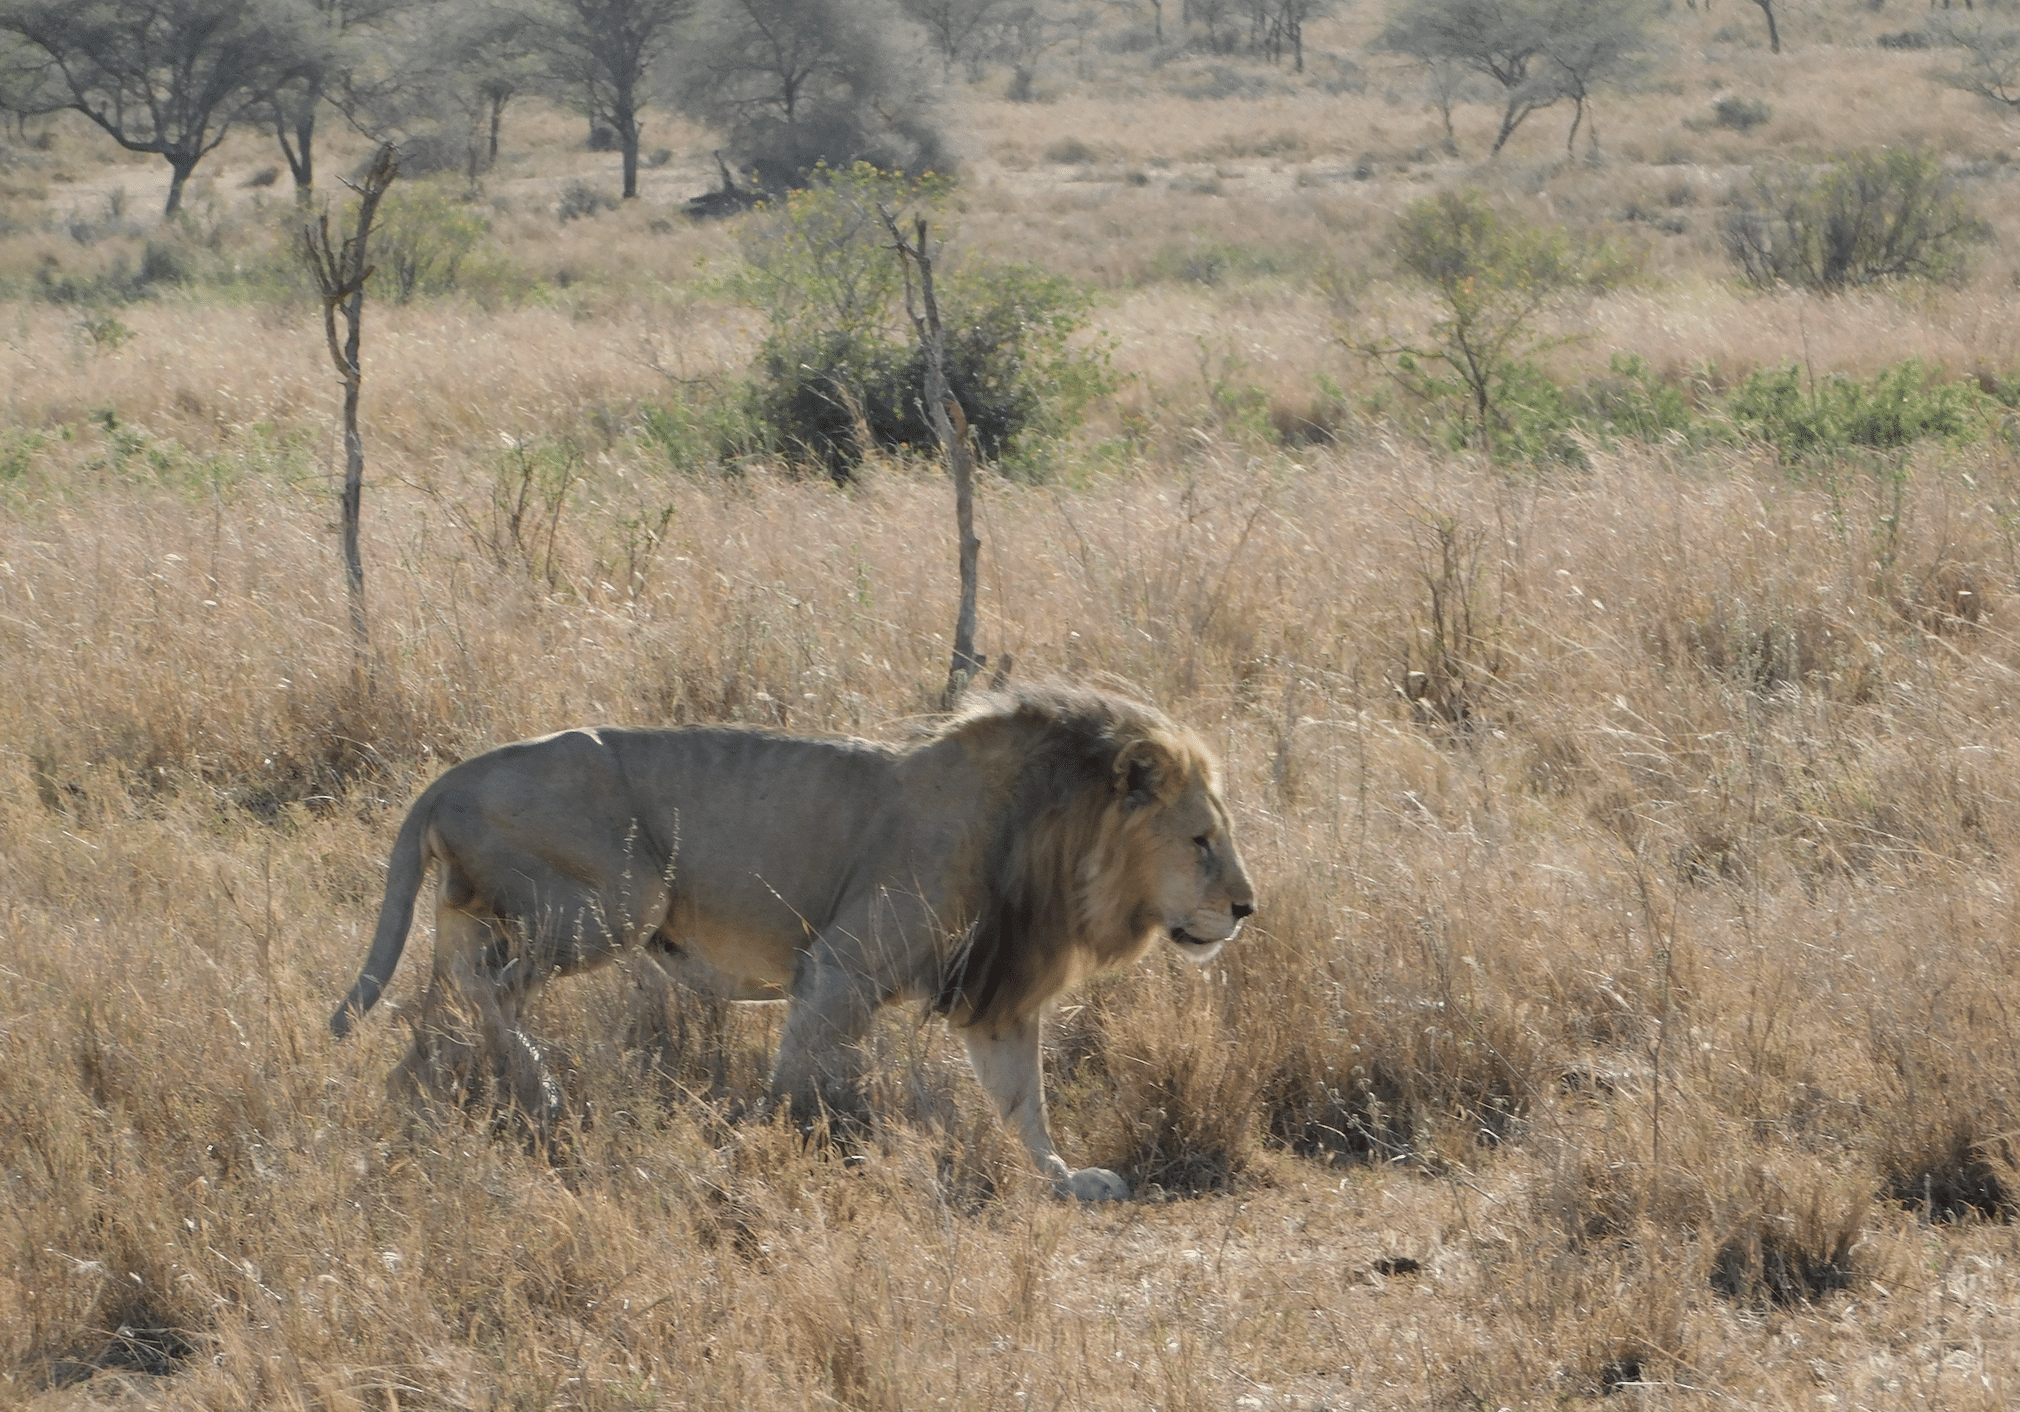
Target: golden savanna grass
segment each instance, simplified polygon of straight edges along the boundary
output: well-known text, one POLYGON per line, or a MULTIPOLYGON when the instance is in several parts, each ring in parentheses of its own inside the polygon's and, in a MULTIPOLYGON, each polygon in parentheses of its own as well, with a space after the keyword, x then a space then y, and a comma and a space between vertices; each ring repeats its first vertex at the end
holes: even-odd
POLYGON ((236 136, 182 232, 148 224, 157 175, 66 124, 11 157, 0 332, 0 1137, 0 1402, 8 1406, 1430 1408, 2005 1408, 2020 1394, 2020 1034, 2020 783, 2012 748, 2020 463, 2008 441, 1792 470, 1755 451, 1591 447, 1589 468, 1507 474, 1431 448, 1363 409, 1380 381, 1343 350, 1358 326, 1423 310, 1384 265, 1388 218, 1452 182, 1645 252, 1634 283, 1569 316, 1568 374, 1632 351, 1668 375, 1726 382, 1764 365, 1864 375, 1912 354, 1961 376, 2016 368, 2009 122, 1930 82, 1931 55, 1872 47, 1901 15, 1797 9, 1773 59, 1751 5, 1668 14, 1650 72, 1599 104, 1604 165, 1562 162, 1563 115, 1543 112, 1489 165, 1482 105, 1461 107, 1455 159, 1409 68, 1363 51, 1380 13, 1357 3, 1313 31, 1312 83, 1251 61, 1080 50, 1046 68, 1037 105, 1001 102, 999 75, 950 96, 963 244, 1065 270, 1101 288, 1094 324, 1128 379, 1041 483, 984 480, 981 646, 1016 672, 1129 682, 1215 745, 1262 908, 1243 941, 1202 974, 1162 957, 1071 996, 1051 1026, 1055 1124, 1069 1157, 1122 1169, 1140 1196, 1115 1208, 1060 1205, 1029 1176, 939 1025, 892 1014, 874 1039, 879 1131, 860 1170, 730 1113, 762 1085, 775 1014, 714 1015, 635 965, 557 986, 530 1021, 562 1053, 579 1129, 550 1157, 475 1114, 411 1115, 383 1102, 425 969, 425 926, 381 1008, 341 1047, 325 1023, 363 953, 399 812, 446 761, 575 722, 739 721, 880 735, 932 710, 945 670, 955 588, 945 483, 929 466, 876 462, 854 486, 669 461, 641 409, 725 393, 763 330, 707 281, 737 255, 735 225, 688 226, 669 203, 710 183, 709 134, 667 123, 671 157, 635 208, 557 224, 553 194, 588 170, 575 118, 514 110, 485 255, 520 284, 366 310, 368 662, 356 657, 334 544, 332 377, 313 308, 265 265, 287 214, 239 184, 267 153, 236 136), (1941 147, 2000 236, 1965 289, 1821 297, 1738 290, 1716 243, 1723 203, 1749 163, 1907 140, 1941 147), (87 275, 152 239, 181 241, 214 282, 133 304, 61 305, 33 296, 38 268, 87 275), (1709 124, 1713 97, 1763 95, 1776 117, 1749 135, 1709 124), (1327 404, 1326 439, 1271 438, 1327 404))

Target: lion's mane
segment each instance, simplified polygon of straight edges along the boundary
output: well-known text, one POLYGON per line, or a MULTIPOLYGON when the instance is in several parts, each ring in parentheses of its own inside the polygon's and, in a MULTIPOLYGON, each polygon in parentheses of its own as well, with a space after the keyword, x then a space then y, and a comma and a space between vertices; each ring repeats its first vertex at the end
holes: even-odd
POLYGON ((1141 940, 1131 877, 1116 875, 1131 863, 1119 833, 1143 823, 1117 814, 1117 767, 1134 755, 1144 761, 1141 778, 1123 782, 1146 803, 1154 765, 1210 781, 1215 769, 1196 739, 1148 704, 1124 697, 1054 684, 979 695, 937 733, 938 738, 959 738, 1000 760, 1000 804, 989 827, 978 872, 974 917, 946 960, 935 1008, 959 1025, 991 1024, 1023 1013, 1066 987, 1076 976, 1128 959, 1141 940), (1094 871, 1085 866, 1090 857, 1105 865, 1094 871))

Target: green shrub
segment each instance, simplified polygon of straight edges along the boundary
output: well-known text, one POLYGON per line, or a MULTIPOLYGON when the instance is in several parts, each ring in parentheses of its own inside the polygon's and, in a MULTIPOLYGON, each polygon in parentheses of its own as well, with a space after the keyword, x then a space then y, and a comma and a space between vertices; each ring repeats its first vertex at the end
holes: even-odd
POLYGON ((635 438, 658 451, 671 469, 684 472, 700 472, 760 449, 761 440, 745 416, 746 410, 733 399, 710 399, 692 402, 676 393, 668 402, 641 404, 635 438))
POLYGON ((372 258, 384 281, 374 285, 374 293, 405 305, 418 295, 446 293, 456 288, 462 264, 489 232, 489 222, 467 203, 456 199, 435 184, 419 183, 393 187, 381 204, 371 239, 372 258))
POLYGON ((1561 229, 1500 214, 1479 190, 1447 191, 1412 204, 1397 220, 1392 239, 1402 273, 1428 288, 1437 312, 1425 336, 1409 334, 1362 342, 1360 352, 1383 363, 1405 390, 1429 404, 1454 441, 1477 446, 1487 457, 1577 459, 1576 445, 1565 434, 1573 419, 1560 389, 1536 366, 1537 355, 1576 338, 1546 335, 1539 329, 1545 312, 1626 278, 1633 262, 1606 247, 1582 245, 1561 229))
POLYGON ((1608 372, 1590 379, 1583 387, 1567 395, 1577 421, 1602 439, 1624 438, 1651 444, 1679 444, 1695 448, 1717 439, 1716 423, 1697 417, 1686 391, 1660 377, 1644 358, 1634 354, 1617 353, 1610 358, 1608 372))
MULTIPOLYGON (((764 312, 770 329, 755 359, 749 414, 756 430, 775 452, 846 480, 868 449, 933 448, 937 445, 920 403, 925 358, 905 310, 902 272, 876 210, 911 205, 935 211, 946 186, 934 178, 915 181, 861 165, 822 174, 815 184, 760 213, 745 241, 743 267, 723 283, 727 294, 764 312)), ((1073 336, 1085 327, 1092 298, 1070 280, 1030 265, 965 264, 936 256, 936 289, 946 339, 947 377, 984 457, 1029 469, 1035 444, 1072 429, 1089 403, 1113 385, 1105 350, 1074 347, 1073 336)))
POLYGON ((1971 248, 1988 238, 1989 229, 1957 192, 1937 153, 1914 148, 1893 148, 1843 157, 1819 169, 1757 170, 1751 188, 1738 193, 1725 232, 1726 248, 1748 281, 1763 287, 1783 283, 1825 291, 1895 279, 1916 278, 1953 282, 1964 278, 1971 248))
POLYGON ((17 481, 23 478, 48 441, 42 433, 26 427, 10 426, 0 429, 0 483, 17 481))
POLYGON ((1797 366, 1755 371, 1732 396, 1727 410, 1736 428, 1773 446, 1785 461, 1828 458, 1856 449, 1898 451, 1929 437, 1960 445, 1978 439, 1985 429, 1988 398, 1974 382, 1943 379, 1915 358, 1882 370, 1868 385, 1835 373, 1813 387, 1797 366))
POLYGON ((1772 116, 1772 108, 1765 100, 1728 95, 1715 101, 1713 105, 1713 121, 1716 126, 1746 133, 1770 120, 1772 116))

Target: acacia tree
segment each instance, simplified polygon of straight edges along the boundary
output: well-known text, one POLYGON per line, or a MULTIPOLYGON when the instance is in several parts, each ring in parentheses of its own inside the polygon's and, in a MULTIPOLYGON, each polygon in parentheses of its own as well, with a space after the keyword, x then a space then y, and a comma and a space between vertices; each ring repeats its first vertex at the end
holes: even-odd
POLYGON ((418 0, 297 0, 291 11, 291 53, 261 108, 289 167, 298 204, 309 204, 314 188, 314 149, 317 121, 326 100, 334 99, 348 108, 356 74, 366 55, 362 52, 372 32, 393 15, 414 5, 418 0))
POLYGON ((1425 62, 1447 59, 1490 79, 1504 91, 1506 107, 1491 152, 1496 155, 1530 112, 1554 103, 1561 94, 1554 82, 1556 75, 1544 52, 1545 27, 1538 22, 1541 6, 1529 0, 1415 0, 1394 11, 1377 40, 1377 47, 1425 62))
POLYGON ((0 0, 0 29, 29 41, 43 59, 38 112, 74 108, 129 150, 160 155, 172 168, 164 214, 179 211, 185 185, 196 164, 222 141, 230 127, 270 93, 295 58, 289 26, 256 0, 0 0))
POLYGON ((1967 20, 1946 15, 1932 25, 1943 41, 1961 51, 1962 63, 1939 72, 1937 76, 1947 83, 2011 110, 2020 110, 2020 29, 1975 15, 1967 20))
POLYGON ((533 46, 534 37, 521 17, 507 10, 473 13, 449 33, 439 64, 437 91, 444 95, 466 122, 470 135, 470 175, 497 162, 504 111, 511 101, 536 87, 540 58, 533 46))
POLYGON ((543 88, 552 55, 542 52, 547 38, 521 9, 437 2, 399 15, 369 48, 370 63, 347 71, 341 101, 346 117, 360 130, 400 144, 406 170, 444 170, 457 163, 472 186, 497 159, 505 109, 516 98, 543 88))
POLYGON ((923 115, 908 23, 893 8, 867 0, 712 0, 693 42, 683 54, 683 101, 701 116, 726 128, 740 165, 757 167, 761 183, 771 188, 796 185, 820 163, 839 168, 863 159, 882 169, 916 171, 938 164, 942 155, 937 134, 923 115))
POLYGON ((1765 17, 1769 35, 1771 52, 1777 54, 1781 53, 1781 46, 1775 10, 1775 0, 1753 0, 1765 17))
POLYGON ((1618 76, 1645 45, 1646 13, 1638 4, 1599 0, 1412 0, 1394 11, 1376 43, 1380 49, 1409 56, 1429 65, 1451 63, 1491 79, 1505 94, 1504 112, 1491 152, 1497 155, 1528 115, 1570 96, 1578 106, 1572 132, 1574 139, 1593 85, 1618 76))
POLYGON ((949 74, 963 60, 974 63, 990 29, 1011 0, 898 0, 900 9, 923 29, 942 58, 949 74))
POLYGON ((642 113, 651 100, 652 77, 673 44, 676 26, 691 10, 691 0, 545 0, 521 12, 546 55, 550 75, 562 89, 582 95, 592 126, 604 126, 616 135, 622 156, 622 196, 636 198, 642 113))
MULTIPOLYGON (((1562 0, 1543 40, 1543 49, 1556 73, 1558 91, 1573 101, 1575 112, 1566 140, 1566 155, 1572 153, 1580 127, 1585 122, 1594 89, 1602 82, 1620 79, 1636 65, 1646 48, 1650 10, 1641 0, 1562 0)), ((1595 151, 1598 146, 1596 119, 1591 126, 1590 145, 1595 151)))

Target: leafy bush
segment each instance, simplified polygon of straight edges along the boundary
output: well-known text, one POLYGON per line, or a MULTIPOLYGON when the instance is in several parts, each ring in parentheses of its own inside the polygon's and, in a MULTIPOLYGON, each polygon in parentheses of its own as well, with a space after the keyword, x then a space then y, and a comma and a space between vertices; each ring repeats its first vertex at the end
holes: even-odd
MULTIPOLYGON (((1914 358, 1882 369, 1869 382, 1834 373, 1817 382, 1796 365, 1754 371, 1729 397, 1713 403, 1703 384, 1693 392, 1665 379, 1637 354, 1615 354, 1606 372, 1573 387, 1560 386, 1532 361, 1509 363, 1502 368, 1495 403, 1497 453, 1509 459, 1582 463, 1586 443, 1625 440, 1695 449, 1746 438, 1767 444, 1789 465, 1823 463, 1857 453, 1899 453, 1926 439, 1956 445, 1973 443, 2010 419, 2009 407, 2020 404, 2020 382, 1954 380, 1914 358)), ((1436 424, 1435 435, 1454 449, 1469 445, 1474 427, 1464 418, 1436 424)))
POLYGON ((1850 155, 1816 169, 1757 170, 1752 187, 1737 194, 1724 237, 1728 251, 1750 282, 1763 286, 1784 283, 1825 291, 1909 277, 1955 282, 1964 276, 1970 248, 1988 238, 1988 228, 1957 192, 1937 154, 1911 147, 1850 155))
POLYGON ((1935 438, 1954 444, 1975 441, 1985 429, 1988 399, 1973 382, 1944 380, 1917 359, 1910 359, 1882 370, 1869 385, 1835 374, 1811 388, 1800 367, 1755 371, 1734 394, 1727 410, 1738 429, 1772 445, 1785 461, 1841 455, 1854 448, 1890 451, 1903 449, 1920 439, 1935 438))
POLYGON ((1568 396, 1578 422, 1602 438, 1624 438, 1653 444, 1664 443, 1698 447, 1716 438, 1715 425, 1697 416, 1685 391, 1662 378, 1642 356, 1619 352, 1610 359, 1608 373, 1593 378, 1568 396))
POLYGON ((0 430, 0 483, 18 481, 25 475, 47 442, 47 438, 41 433, 25 427, 11 426, 0 430))
POLYGON ((1715 101, 1713 105, 1713 121, 1716 126, 1746 133, 1770 120, 1772 116, 1772 108, 1765 100, 1729 95, 1715 101))
POLYGON ((381 204, 372 237, 373 260, 383 275, 390 276, 385 285, 374 285, 375 293, 389 294, 396 303, 406 304, 419 294, 445 293, 455 289, 462 264, 489 231, 488 221, 467 203, 455 199, 433 184, 421 183, 394 187, 381 204))
POLYGON ((1535 365, 1537 354, 1572 340, 1541 332, 1542 316, 1579 296, 1617 283, 1630 272, 1631 262, 1610 249, 1581 245, 1560 228, 1535 225, 1499 214, 1482 192, 1445 192, 1413 204, 1398 218, 1392 238, 1400 270, 1428 288, 1438 311, 1424 338, 1408 334, 1360 344, 1360 352, 1383 362, 1408 392, 1436 406, 1459 400, 1468 410, 1448 424, 1456 439, 1479 446, 1485 454, 1577 459, 1576 448, 1562 434, 1571 419, 1560 389, 1535 365))
MULTIPOLYGON (((915 181, 858 164, 793 193, 751 225, 743 267, 725 282, 726 293, 764 312, 770 328, 755 361, 750 416, 773 450, 846 480, 868 449, 931 448, 937 444, 919 402, 925 359, 904 308, 903 276, 876 210, 914 203, 933 210, 946 187, 932 177, 915 181)), ((1086 325, 1091 298, 1068 279, 1029 265, 961 265, 942 256, 935 282, 946 340, 948 378, 984 457, 1027 466, 1035 442, 1071 430, 1089 403, 1112 386, 1105 352, 1074 347, 1071 340, 1086 325)))
POLYGON ((556 214, 559 222, 565 224, 574 219, 593 217, 604 211, 617 209, 618 199, 585 181, 577 180, 565 189, 557 205, 556 214))

